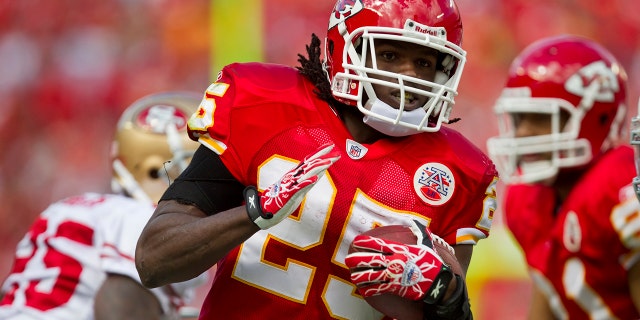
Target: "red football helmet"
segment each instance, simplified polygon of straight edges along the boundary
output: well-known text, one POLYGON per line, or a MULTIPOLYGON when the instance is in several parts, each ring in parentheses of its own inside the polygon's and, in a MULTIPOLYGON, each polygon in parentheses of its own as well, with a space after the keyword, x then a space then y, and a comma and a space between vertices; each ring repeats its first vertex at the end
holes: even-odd
POLYGON ((453 0, 338 0, 330 17, 325 47, 326 69, 331 85, 333 96, 338 100, 348 105, 357 106, 364 115, 398 126, 405 127, 414 133, 425 131, 431 132, 438 131, 442 122, 447 123, 451 111, 466 58, 466 53, 461 47, 463 28, 458 8, 453 0), (370 67, 366 66, 367 56, 374 52, 376 39, 383 39, 407 42, 435 49, 441 53, 436 80, 430 81, 377 69, 374 65, 370 67), (403 97, 410 95, 422 95, 431 98, 422 108, 420 120, 408 122, 403 118, 404 102, 402 102, 397 116, 373 112, 364 107, 365 103, 377 100, 370 75, 386 76, 393 81, 379 81, 374 83, 399 89, 403 97), (363 101, 363 92, 368 97, 368 101, 363 101))
POLYGON ((562 168, 575 168, 589 164, 595 156, 610 148, 621 136, 622 124, 626 116, 626 87, 627 77, 623 68, 611 53, 598 44, 588 39, 569 35, 561 35, 540 40, 530 45, 514 60, 509 70, 507 83, 495 106, 495 111, 499 118, 499 136, 490 138, 487 143, 489 153, 501 173, 501 178, 507 183, 523 183, 545 181, 555 178, 562 168), (516 128, 514 121, 520 113, 550 114, 552 132, 548 134, 523 137, 515 137, 516 128), (550 159, 523 162, 523 158, 540 159, 539 154, 551 154, 550 159), (561 112, 565 113, 566 124, 562 127, 561 112))
POLYGON ((634 154, 636 171, 637 175, 633 180, 634 189, 637 197, 640 202, 640 98, 638 104, 638 112, 636 116, 631 120, 630 137, 630 142, 634 150, 634 154))

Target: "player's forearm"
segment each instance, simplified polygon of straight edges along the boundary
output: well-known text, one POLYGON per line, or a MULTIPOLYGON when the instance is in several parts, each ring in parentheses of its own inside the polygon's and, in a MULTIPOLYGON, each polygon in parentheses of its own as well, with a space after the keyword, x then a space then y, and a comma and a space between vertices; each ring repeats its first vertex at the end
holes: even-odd
MULTIPOLYGON (((465 279, 467 273, 471 258, 473 250, 473 245, 456 245, 452 247, 456 250, 455 251, 457 260, 464 273, 465 274, 461 274, 462 278, 465 279)), ((447 292, 443 298, 443 302, 447 300, 451 297, 458 285, 456 278, 454 277, 450 282, 447 288, 447 292)), ((460 285, 466 285, 464 282, 460 285)))
POLYGON ((535 285, 532 288, 533 291, 531 301, 529 308, 528 320, 550 320, 554 318, 551 310, 545 296, 539 291, 535 285))
POLYGON ((134 280, 128 277, 119 275, 109 275, 96 294, 94 302, 94 316, 95 320, 115 320, 138 319, 162 319, 162 308, 158 300, 148 289, 144 288, 134 280))
POLYGON ((232 249, 247 239, 259 229, 248 219, 244 206, 225 211, 212 216, 206 216, 194 207, 181 205, 172 201, 160 203, 156 212, 147 225, 138 242, 136 253, 136 264, 142 283, 148 287, 155 287, 174 282, 184 281, 192 278, 207 270, 232 249))
POLYGON ((634 266, 629 270, 628 276, 628 281, 632 300, 636 308, 640 313, 640 262, 636 262, 634 266))

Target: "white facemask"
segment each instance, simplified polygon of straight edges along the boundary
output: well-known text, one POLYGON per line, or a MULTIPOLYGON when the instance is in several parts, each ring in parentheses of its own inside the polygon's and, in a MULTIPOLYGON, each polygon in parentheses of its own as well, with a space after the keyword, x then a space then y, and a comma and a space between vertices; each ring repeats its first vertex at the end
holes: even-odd
MULTIPOLYGON (((410 128, 405 126, 397 125, 393 123, 398 116, 399 110, 392 107, 378 99, 369 99, 364 108, 370 111, 370 112, 379 116, 379 117, 372 115, 364 115, 363 122, 380 132, 386 135, 391 136, 398 137, 411 135, 423 132, 416 129, 410 128)), ((427 114, 422 108, 418 108, 410 111, 403 111, 399 121, 411 124, 418 126, 427 114)))

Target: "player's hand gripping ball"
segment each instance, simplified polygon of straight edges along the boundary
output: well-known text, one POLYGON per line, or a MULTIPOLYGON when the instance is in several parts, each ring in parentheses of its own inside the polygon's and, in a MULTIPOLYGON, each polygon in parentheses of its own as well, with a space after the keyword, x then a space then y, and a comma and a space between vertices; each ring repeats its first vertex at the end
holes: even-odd
POLYGON ((413 226, 394 225, 378 227, 355 237, 345 261, 351 272, 351 279, 365 299, 372 307, 386 315, 398 320, 423 319, 423 306, 425 302, 433 303, 441 300, 454 273, 464 275, 463 271, 455 256, 453 248, 440 238, 430 233, 428 229, 416 222, 413 226))
POLYGON ((270 228, 283 220, 294 212, 300 205, 305 195, 319 180, 324 174, 328 168, 340 158, 339 152, 334 149, 334 144, 328 144, 322 146, 313 153, 307 156, 294 168, 286 173, 275 183, 271 185, 261 194, 252 186, 247 187, 244 191, 247 212, 251 220, 262 229, 270 228))

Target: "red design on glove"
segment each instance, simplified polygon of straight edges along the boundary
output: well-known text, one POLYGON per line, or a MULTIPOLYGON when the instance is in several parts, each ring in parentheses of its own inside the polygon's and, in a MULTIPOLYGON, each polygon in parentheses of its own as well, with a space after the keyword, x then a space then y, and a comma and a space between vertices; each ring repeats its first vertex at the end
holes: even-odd
POLYGON ((334 144, 321 146, 315 153, 309 155, 294 168, 288 172, 278 181, 274 184, 268 187, 260 196, 260 206, 261 212, 258 214, 253 214, 250 208, 254 208, 254 203, 250 203, 251 199, 247 199, 249 215, 252 219, 260 228, 265 229, 269 228, 278 223, 295 211, 299 206, 306 194, 324 174, 331 165, 340 158, 339 151, 333 150, 334 144))
MULTIPOLYGON (((351 271, 351 281, 357 286, 360 293, 365 297, 387 293, 394 294, 412 300, 424 300, 430 304, 439 301, 444 295, 452 276, 450 269, 443 261, 434 248, 423 244, 410 245, 366 235, 357 235, 352 244, 358 251, 346 255, 345 262, 351 271)), ((432 244, 432 241, 423 241, 423 243, 432 244)))

